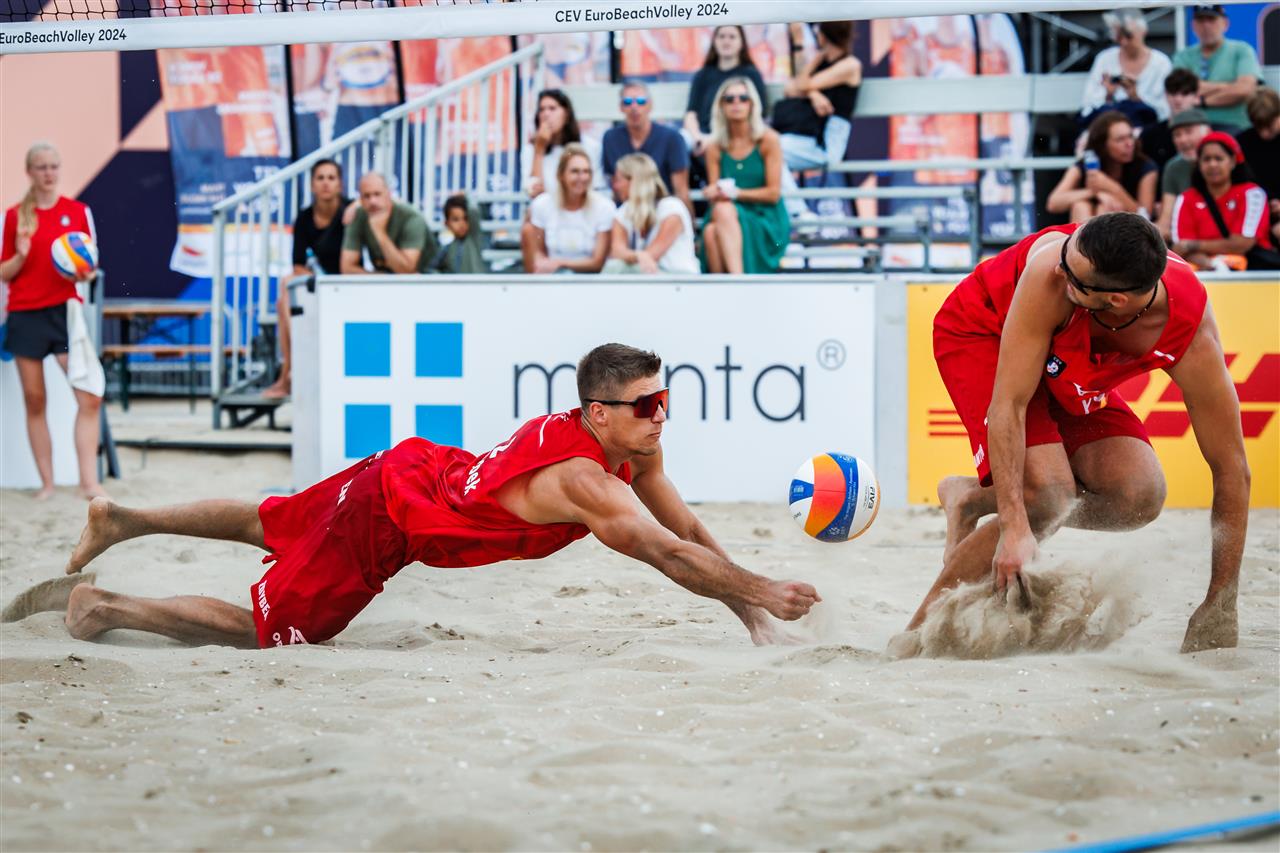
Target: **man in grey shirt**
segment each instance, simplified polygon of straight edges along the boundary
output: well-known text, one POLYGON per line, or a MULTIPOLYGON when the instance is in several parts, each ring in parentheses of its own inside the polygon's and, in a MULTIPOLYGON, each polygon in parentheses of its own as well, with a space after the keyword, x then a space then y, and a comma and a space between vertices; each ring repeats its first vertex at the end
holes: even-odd
POLYGON ((362 253, 366 251, 376 272, 402 274, 428 272, 431 260, 439 253, 439 243, 421 214, 409 205, 393 199, 387 181, 379 172, 368 172, 359 180, 360 208, 345 232, 340 259, 340 270, 343 275, 368 273, 362 262, 362 253))
POLYGON ((1187 190, 1191 184, 1191 176, 1196 165, 1197 145, 1211 129, 1206 113, 1200 109, 1192 108, 1174 115, 1169 122, 1172 139, 1178 154, 1165 164, 1161 182, 1160 214, 1156 224, 1168 243, 1171 239, 1171 226, 1174 203, 1178 195, 1187 190))

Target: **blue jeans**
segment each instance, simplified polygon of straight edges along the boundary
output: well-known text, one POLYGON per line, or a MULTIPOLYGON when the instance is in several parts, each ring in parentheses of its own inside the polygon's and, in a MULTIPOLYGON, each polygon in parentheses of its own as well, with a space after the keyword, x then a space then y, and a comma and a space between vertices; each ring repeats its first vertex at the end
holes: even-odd
MULTIPOLYGON (((843 160, 851 132, 851 123, 846 119, 836 116, 829 116, 825 126, 822 146, 813 137, 790 133, 782 134, 780 139, 786 167, 783 171, 781 186, 784 192, 798 188, 791 170, 807 170, 826 167, 829 163, 843 160)), ((789 199, 785 204, 793 218, 808 208, 802 199, 789 199)), ((824 177, 824 186, 845 186, 842 174, 828 172, 824 177)))

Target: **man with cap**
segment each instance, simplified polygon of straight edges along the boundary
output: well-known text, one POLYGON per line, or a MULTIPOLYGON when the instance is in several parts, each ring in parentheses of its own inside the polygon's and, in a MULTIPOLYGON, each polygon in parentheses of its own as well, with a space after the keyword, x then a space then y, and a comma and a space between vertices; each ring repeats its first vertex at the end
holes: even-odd
POLYGON ((1172 139, 1178 154, 1165 165, 1161 181, 1161 193, 1160 212, 1157 224, 1167 242, 1171 239, 1172 213, 1176 197, 1191 187, 1191 176, 1195 166, 1197 145, 1212 130, 1203 110, 1193 108, 1174 115, 1170 121, 1172 139))
POLYGON ((1198 43, 1177 52, 1173 60, 1173 67, 1190 69, 1200 78, 1198 106, 1205 110, 1210 123, 1216 128, 1242 129, 1249 125, 1245 104, 1254 93, 1263 75, 1254 48, 1243 41, 1224 38, 1229 24, 1223 4, 1202 4, 1194 7, 1192 24, 1198 43))

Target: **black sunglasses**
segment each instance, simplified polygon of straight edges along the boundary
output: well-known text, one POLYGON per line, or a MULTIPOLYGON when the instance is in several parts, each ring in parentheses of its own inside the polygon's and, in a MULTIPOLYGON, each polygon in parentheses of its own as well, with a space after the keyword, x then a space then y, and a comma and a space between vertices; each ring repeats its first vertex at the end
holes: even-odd
POLYGON ((588 399, 583 401, 589 403, 594 402, 612 406, 623 405, 633 407, 635 417, 647 419, 653 417, 659 407, 663 408, 664 414, 669 414, 669 388, 664 388, 656 392, 638 397, 632 401, 614 400, 588 399))
POLYGON ((737 102, 742 103, 746 103, 750 101, 750 96, 745 93, 728 93, 721 97, 722 103, 732 103, 737 102))
POLYGON ((1083 293, 1097 292, 1102 293, 1117 293, 1132 292, 1147 289, 1143 287, 1117 288, 1103 288, 1086 285, 1074 274, 1067 263, 1067 246, 1070 241, 1070 236, 1068 239, 1063 241, 1060 259, 1060 266, 1072 287, 1083 293))

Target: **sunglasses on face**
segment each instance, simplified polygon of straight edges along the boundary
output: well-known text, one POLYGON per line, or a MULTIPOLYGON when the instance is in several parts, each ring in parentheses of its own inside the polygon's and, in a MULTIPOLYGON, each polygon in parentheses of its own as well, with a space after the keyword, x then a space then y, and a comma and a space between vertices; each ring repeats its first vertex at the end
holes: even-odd
POLYGON ((664 388, 656 392, 638 397, 632 401, 589 399, 584 401, 588 403, 595 402, 603 405, 616 406, 620 405, 631 406, 635 417, 645 419, 652 418, 660 406, 665 414, 669 412, 669 388, 664 388))
POLYGON ((728 93, 721 97, 722 103, 746 103, 750 102, 750 96, 745 93, 728 93))
POLYGON ((1145 289, 1140 287, 1128 288, 1103 288, 1086 285, 1073 273, 1067 263, 1067 244, 1071 241, 1069 239, 1063 241, 1060 259, 1060 265, 1071 286, 1082 293, 1119 293, 1135 291, 1145 289))
POLYGON ((622 97, 621 102, 622 106, 626 107, 635 106, 644 106, 649 102, 647 97, 640 96, 638 97, 622 97))

